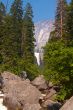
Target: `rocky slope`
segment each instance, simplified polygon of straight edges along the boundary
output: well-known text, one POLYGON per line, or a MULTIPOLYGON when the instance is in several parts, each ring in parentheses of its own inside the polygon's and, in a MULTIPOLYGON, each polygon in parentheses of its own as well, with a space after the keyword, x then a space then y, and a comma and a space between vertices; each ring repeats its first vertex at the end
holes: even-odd
POLYGON ((59 110, 60 106, 61 105, 57 102, 52 101, 52 98, 55 94, 56 96, 56 91, 54 89, 52 84, 52 86, 48 84, 44 78, 44 76, 42 75, 40 75, 37 77, 32 81, 31 81, 28 79, 24 79, 18 76, 13 74, 14 73, 6 72, 6 71, 2 73, 1 76, 0 76, 3 83, 1 83, 2 89, 1 89, 3 93, 3 97, 1 96, 2 99, 1 100, 2 103, 3 101, 3 105, 1 102, 0 104, 1 107, 7 107, 7 108, 3 110, 59 110))
POLYGON ((57 93, 56 89, 56 85, 55 87, 51 82, 47 83, 46 80, 45 80, 43 75, 40 75, 37 77, 32 81, 31 81, 28 79, 24 79, 17 76, 9 72, 3 72, 0 77, 3 77, 0 80, 0 81, 2 88, 0 91, 3 91, 1 92, 0 93, 0 110, 73 110, 73 96, 68 100, 66 102, 63 106, 64 107, 60 107, 63 105, 57 101, 53 101, 54 95, 55 97, 57 93), (2 81, 3 83, 3 84, 1 83, 2 81))

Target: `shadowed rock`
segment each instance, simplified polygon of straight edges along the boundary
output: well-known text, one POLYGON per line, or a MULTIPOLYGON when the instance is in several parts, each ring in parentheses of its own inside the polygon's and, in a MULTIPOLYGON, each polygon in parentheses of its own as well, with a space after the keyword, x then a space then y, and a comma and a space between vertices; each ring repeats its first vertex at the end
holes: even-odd
POLYGON ((2 89, 3 85, 3 78, 0 72, 0 89, 2 89))
POLYGON ((22 71, 19 76, 23 79, 26 79, 27 78, 27 74, 26 71, 22 71))

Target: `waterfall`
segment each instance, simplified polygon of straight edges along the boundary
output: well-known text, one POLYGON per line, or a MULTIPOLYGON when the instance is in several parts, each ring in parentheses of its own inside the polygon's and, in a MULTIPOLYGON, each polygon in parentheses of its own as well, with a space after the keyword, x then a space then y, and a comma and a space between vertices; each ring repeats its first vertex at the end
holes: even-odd
POLYGON ((4 94, 1 93, 1 90, 0 92, 0 110, 7 110, 7 106, 6 108, 3 104, 3 100, 4 94))
POLYGON ((40 65, 40 56, 39 52, 36 52, 34 53, 37 60, 37 63, 39 67, 40 65))

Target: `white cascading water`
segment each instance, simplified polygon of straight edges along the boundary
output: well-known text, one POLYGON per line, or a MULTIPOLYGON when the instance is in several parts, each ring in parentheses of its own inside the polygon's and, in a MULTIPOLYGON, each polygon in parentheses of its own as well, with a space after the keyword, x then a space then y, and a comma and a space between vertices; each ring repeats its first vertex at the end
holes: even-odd
POLYGON ((40 54, 37 52, 34 53, 37 60, 37 63, 39 67, 40 65, 40 54))
POLYGON ((3 100, 4 94, 1 93, 1 90, 0 92, 0 110, 7 110, 7 106, 6 108, 3 104, 3 100))

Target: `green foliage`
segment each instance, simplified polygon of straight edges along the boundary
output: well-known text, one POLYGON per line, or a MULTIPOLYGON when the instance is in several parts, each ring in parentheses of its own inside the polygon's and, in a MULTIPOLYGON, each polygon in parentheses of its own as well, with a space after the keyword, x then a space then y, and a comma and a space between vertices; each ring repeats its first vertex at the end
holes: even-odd
POLYGON ((32 8, 30 4, 28 3, 25 9, 25 14, 24 12, 22 8, 22 0, 14 0, 10 8, 10 12, 8 14, 6 13, 4 4, 1 1, 0 6, 0 72, 6 71, 10 71, 14 73, 19 75, 21 71, 25 71, 27 72, 30 79, 33 79, 39 72, 39 68, 34 63, 35 58, 34 57, 34 40, 35 42, 34 35, 34 24, 32 20, 33 16, 32 8), (24 13, 24 17, 23 18, 23 13, 24 13))
POLYGON ((40 70, 38 66, 35 64, 30 64, 32 63, 27 64, 26 62, 26 71, 29 79, 32 80, 40 74, 40 70))
POLYGON ((46 72, 45 70, 45 73, 47 77, 48 75, 47 79, 51 80, 54 84, 59 85, 61 89, 58 96, 59 98, 59 100, 63 100, 70 97, 72 95, 73 89, 73 85, 72 87, 73 81, 73 47, 67 47, 64 42, 60 41, 58 41, 54 42, 56 41, 52 42, 54 41, 47 43, 47 44, 44 50, 44 60, 46 72))
POLYGON ((12 31, 13 39, 13 43, 16 44, 12 47, 15 48, 15 52, 18 56, 21 56, 22 53, 21 50, 22 36, 22 21, 23 13, 22 4, 22 0, 14 0, 13 4, 12 5, 10 10, 10 14, 12 18, 12 31), (18 53, 16 53, 16 52, 17 52, 18 53))
POLYGON ((23 50, 23 56, 27 61, 28 62, 30 63, 34 63, 35 58, 34 57, 34 41, 35 43, 34 34, 34 24, 32 19, 33 17, 32 7, 31 7, 30 3, 27 3, 25 10, 23 22, 23 46, 22 44, 23 50))
POLYGON ((66 32, 65 35, 66 33, 65 37, 69 42, 73 41, 73 0, 71 0, 71 2, 68 7, 67 10, 68 14, 66 20, 66 32))
POLYGON ((65 0, 57 0, 57 5, 55 19, 55 34, 56 36, 55 37, 59 39, 60 38, 62 37, 63 32, 67 31, 65 30, 66 24, 67 10, 67 1, 65 0))
POLYGON ((47 80, 51 80, 54 84, 59 86, 60 88, 60 90, 56 98, 61 101, 65 99, 70 98, 73 94, 73 85, 72 87, 73 83, 73 0, 71 0, 71 2, 68 6, 66 2, 67 1, 63 1, 65 3, 61 4, 60 2, 62 2, 59 0, 58 3, 56 12, 55 25, 55 30, 52 32, 51 32, 50 36, 50 40, 46 45, 44 49, 44 62, 45 66, 44 70, 44 74, 47 80), (62 37, 61 34, 61 30, 62 32, 62 37), (59 38, 60 36, 61 40, 59 38))
MULTIPOLYGON (((25 61, 24 58, 19 58, 15 57, 13 58, 10 60, 8 60, 10 61, 2 64, 0 64, 0 72, 6 71, 10 71, 16 74, 17 75, 19 75, 22 71, 26 71, 29 79, 32 80, 33 79, 40 74, 40 70, 38 66, 35 64, 30 63, 25 61)), ((0 58, 0 62, 2 59, 3 58, 0 58)))
POLYGON ((0 56, 0 65, 3 61, 3 59, 1 53, 0 56))
POLYGON ((60 39, 59 37, 56 37, 56 31, 55 30, 50 33, 50 37, 49 41, 56 41, 60 39))
POLYGON ((0 3, 0 24, 2 22, 4 17, 6 14, 6 12, 4 4, 1 2, 0 3))
POLYGON ((5 7, 3 3, 1 1, 0 4, 0 53, 1 55, 2 46, 3 42, 2 44, 3 35, 4 25, 3 27, 4 22, 4 18, 6 14, 5 7))

